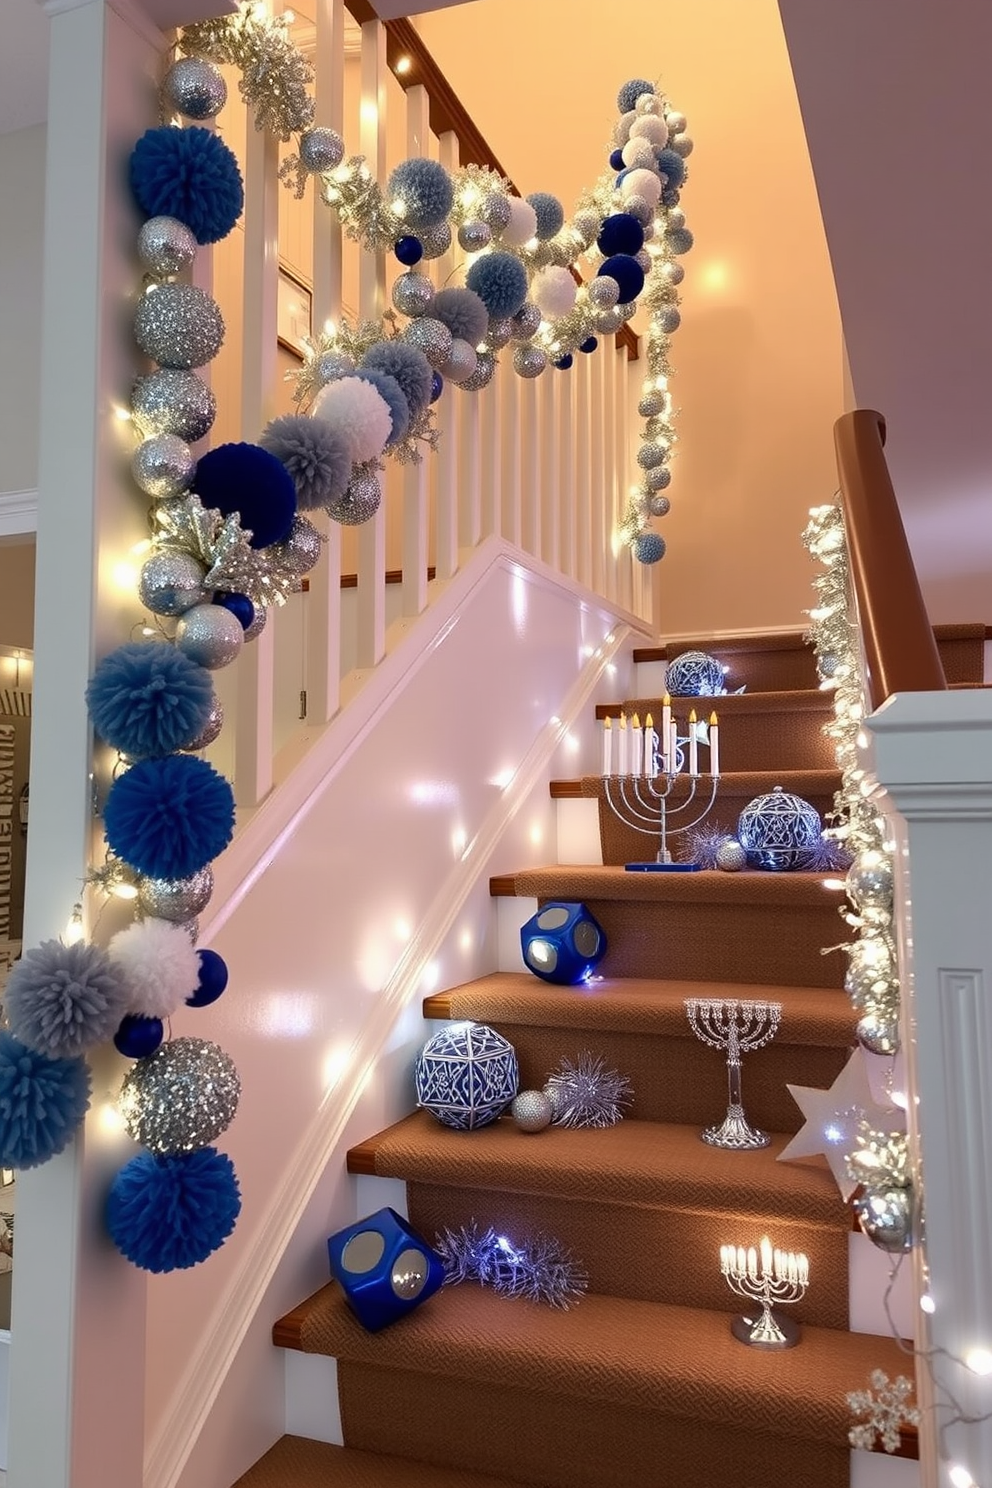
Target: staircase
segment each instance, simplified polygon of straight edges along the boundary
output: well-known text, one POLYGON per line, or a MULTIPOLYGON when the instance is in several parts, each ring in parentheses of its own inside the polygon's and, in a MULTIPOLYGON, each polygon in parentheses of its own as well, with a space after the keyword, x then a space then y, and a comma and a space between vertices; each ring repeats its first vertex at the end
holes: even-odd
MULTIPOLYGON (((513 1041, 521 1064, 521 1088, 540 1088, 561 1057, 590 1050, 631 1078, 635 1099, 627 1119, 608 1131, 555 1129, 525 1137, 508 1119, 471 1134, 451 1132, 420 1111, 349 1151, 348 1171, 406 1181, 409 1219, 424 1236, 476 1220, 521 1238, 540 1228, 568 1243, 590 1274, 589 1294, 568 1313, 496 1298, 470 1286, 448 1289, 395 1327, 369 1336, 330 1284, 275 1325, 277 1345, 336 1358, 345 1448, 284 1436, 236 1488, 521 1488, 606 1488, 630 1482, 722 1488, 845 1488, 850 1481, 848 1391, 865 1387, 872 1369, 905 1374, 908 1361, 893 1339, 847 1331, 850 1216, 822 1159, 779 1165, 775 1157, 802 1121, 785 1083, 827 1087, 843 1066, 853 1042, 853 1012, 842 988, 844 958, 820 952, 844 938, 837 900, 814 874, 625 874, 623 862, 645 856, 644 840, 619 828, 599 801, 603 865, 559 865, 492 880, 494 896, 585 901, 610 942, 600 982, 582 990, 549 986, 522 972, 501 972, 426 998, 427 1018, 484 1020, 513 1041), (770 1046, 746 1059, 744 1094, 750 1120, 776 1135, 765 1151, 730 1153, 700 1143, 699 1128, 721 1118, 727 1100, 722 1058, 691 1036, 682 1003, 689 996, 773 997, 784 1005, 780 1030, 770 1046), (801 1346, 784 1354, 745 1349, 729 1333, 733 1301, 719 1270, 720 1243, 754 1244, 766 1232, 779 1247, 809 1254, 811 1279, 806 1297, 789 1313, 804 1325, 801 1346)), ((838 779, 821 729, 831 710, 797 632, 779 636, 697 643, 728 663, 728 685, 748 690, 720 700, 724 776, 716 819, 730 829, 745 801, 779 783, 828 809, 838 779)), ((973 685, 982 679, 984 627, 936 629, 949 681, 973 685)), ((553 781, 553 796, 599 797, 599 781, 553 781)), ((635 654, 652 683, 666 652, 653 648, 635 654)), ((660 710, 659 695, 624 702, 626 712, 660 710)), ((910 1433, 901 1453, 916 1455, 910 1433)))

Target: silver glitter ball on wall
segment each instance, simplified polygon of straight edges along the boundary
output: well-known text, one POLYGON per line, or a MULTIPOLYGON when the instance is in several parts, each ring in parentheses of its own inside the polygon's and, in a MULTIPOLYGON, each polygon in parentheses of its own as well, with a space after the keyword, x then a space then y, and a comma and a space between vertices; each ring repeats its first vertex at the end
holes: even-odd
POLYGON ((140 229, 137 246, 140 260, 144 269, 150 274, 162 277, 177 274, 192 266, 198 246, 194 233, 183 223, 172 216, 160 215, 148 219, 140 229))
POLYGON ((496 360, 491 352, 486 351, 477 354, 475 370, 469 378, 461 382, 460 386, 465 391, 473 392, 481 390, 491 382, 496 370, 496 360))
POLYGON ((244 643, 244 633, 240 621, 224 605, 198 604, 183 614, 178 622, 175 641, 178 650, 210 671, 225 667, 236 659, 244 643))
POLYGON ((664 517, 669 513, 671 505, 669 498, 663 495, 650 495, 647 500, 646 504, 649 515, 656 517, 664 517))
POLYGON ((640 417, 649 418, 663 413, 666 405, 665 393, 660 389, 653 388, 643 392, 639 401, 637 410, 640 417))
POLYGON ((661 306, 656 312, 657 324, 664 333, 670 334, 677 330, 681 323, 681 316, 677 305, 661 306))
POLYGON ((442 322, 432 317, 422 316, 411 322, 403 331, 403 339, 421 351, 435 370, 440 370, 450 355, 453 339, 450 331, 442 322))
POLYGON ((647 470, 645 476, 645 484, 649 491, 653 493, 665 490, 671 484, 671 472, 666 465, 662 464, 647 470))
POLYGON ((472 253, 479 252, 490 244, 492 237, 492 230, 487 222, 481 221, 465 222, 458 230, 457 237, 459 245, 465 252, 472 253))
POLYGON ((538 306, 531 302, 526 302, 512 318, 513 324, 513 335, 515 339, 526 340, 535 334, 541 324, 542 316, 538 306))
POLYGON ((739 842, 735 840, 729 840, 720 844, 715 856, 716 864, 721 871, 728 872, 737 872, 745 868, 747 860, 746 852, 739 842))
POLYGON ((212 427, 216 414, 216 400, 211 390, 194 372, 162 368, 136 380, 132 391, 131 412, 138 429, 145 435, 172 433, 191 443, 203 438, 212 427))
POLYGON ((132 459, 132 473, 137 484, 145 493, 156 499, 168 498, 182 494, 191 486, 196 467, 196 460, 188 444, 177 436, 164 433, 143 441, 137 448, 132 459))
POLYGON ((898 1025, 875 1012, 867 1012, 861 1018, 856 1027, 856 1036, 859 1044, 870 1053, 886 1056, 890 1056, 898 1052, 900 1041, 898 1025))
POLYGON ((662 464, 667 456, 660 445, 652 441, 641 445, 637 454, 637 463, 642 469, 649 470, 662 464))
POLYGON ((195 752, 205 748, 216 740, 222 730, 224 719, 223 706, 215 694, 206 722, 200 732, 184 746, 182 752, 189 753, 195 752))
POLYGON ((289 535, 280 543, 271 545, 267 551, 275 565, 282 570, 287 570, 300 577, 312 571, 320 559, 322 548, 322 540, 319 532, 312 522, 298 514, 294 519, 289 535))
POLYGON ((869 1189, 852 1199, 852 1207, 862 1230, 877 1247, 889 1253, 910 1251, 913 1241, 913 1197, 911 1188, 890 1187, 877 1190, 869 1189))
POLYGON ((512 1118, 519 1130, 529 1133, 538 1132, 545 1129, 550 1125, 553 1115, 552 1101, 544 1091, 529 1090, 521 1092, 512 1101, 510 1109, 512 1118))
POLYGON ((452 241, 450 228, 446 222, 442 222, 434 227, 418 229, 417 236, 421 243, 425 260, 437 259, 449 250, 452 241))
POLYGON ((347 376, 355 370, 355 361, 345 353, 333 352, 326 352, 317 357, 314 368, 316 380, 323 386, 342 377, 347 376))
POLYGON ((397 278, 393 285, 391 295, 393 305, 400 313, 412 318, 425 315, 434 297, 434 287, 427 277, 410 270, 397 278))
POLYGON ((610 309, 618 303, 619 297, 619 289, 617 281, 608 276, 595 277, 587 286, 587 293, 590 302, 599 309, 610 309))
POLYGON ((204 366, 216 356, 223 342, 225 328, 219 307, 209 294, 193 285, 175 283, 149 288, 141 298, 136 309, 134 321, 135 340, 144 354, 165 368, 186 369, 204 366))
POLYGON ((460 385, 474 374, 477 364, 477 353, 469 343, 459 338, 454 338, 447 358, 438 370, 447 380, 460 385))
POLYGON ((327 127, 317 126, 305 131, 300 137, 299 146, 300 161, 306 171, 313 174, 321 174, 332 170, 342 162, 345 149, 341 136, 334 130, 327 127))
POLYGON ((208 905, 214 886, 214 874, 209 865, 190 877, 170 879, 140 877, 138 881, 138 904, 145 915, 177 923, 183 923, 198 915, 208 905))
POLYGON ((514 371, 523 378, 530 379, 537 377, 544 371, 547 365, 547 358, 545 354, 540 348, 530 345, 521 345, 514 350, 513 359, 514 371))
POLYGON ((189 57, 177 60, 167 72, 162 87, 163 99, 168 108, 188 119, 203 120, 213 118, 224 106, 227 96, 226 82, 216 66, 202 59, 189 57))
POLYGON ((157 1154, 194 1151, 210 1144, 229 1127, 237 1111, 240 1094, 240 1079, 233 1060, 215 1044, 199 1038, 179 1038, 163 1045, 154 1055, 138 1061, 124 1078, 118 1105, 126 1130, 133 1139, 157 1154))
POLYGON ((512 339, 514 328, 512 318, 490 318, 485 339, 486 346, 492 350, 498 350, 505 346, 512 339))
POLYGON ((615 334, 622 328, 624 321, 618 307, 614 307, 599 312, 595 318, 594 325, 597 332, 604 335, 615 334))
POLYGON ((479 210, 479 218, 486 223, 493 234, 497 235, 505 229, 510 220, 511 211, 508 199, 505 195, 499 192, 489 192, 484 195, 479 210))
POLYGON ((187 552, 163 550, 152 554, 143 564, 139 579, 138 591, 141 601, 153 614, 165 616, 180 616, 195 606, 203 604, 208 597, 203 585, 206 569, 196 558, 187 552))
POLYGON ((353 476, 342 500, 325 507, 332 519, 342 524, 351 526, 360 525, 374 516, 381 502, 381 489, 374 473, 370 471, 360 471, 353 476))

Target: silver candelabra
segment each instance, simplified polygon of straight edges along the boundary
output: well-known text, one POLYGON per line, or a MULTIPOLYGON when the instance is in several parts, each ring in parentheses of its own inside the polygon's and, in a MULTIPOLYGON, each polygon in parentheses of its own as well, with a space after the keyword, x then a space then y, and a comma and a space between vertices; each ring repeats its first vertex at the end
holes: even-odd
POLYGON ((761 1312, 756 1316, 741 1315, 734 1318, 730 1328, 736 1338, 751 1346, 766 1349, 780 1349, 795 1346, 800 1336, 799 1326, 774 1310, 775 1304, 790 1304, 800 1301, 807 1289, 809 1276, 808 1259, 805 1254, 773 1250, 768 1237, 763 1237, 758 1248, 721 1245, 721 1270, 732 1290, 747 1302, 760 1304, 761 1312))
POLYGON ((741 1092, 741 1056, 761 1048, 775 1036, 781 1016, 782 1004, 763 1001, 685 999, 685 1008, 693 1031, 705 1044, 726 1052, 729 1093, 728 1109, 722 1123, 704 1130, 701 1139, 709 1145, 736 1150, 766 1147, 770 1141, 769 1135, 750 1126, 743 1110, 741 1092))
POLYGON ((613 731, 611 718, 604 722, 602 774, 605 798, 613 814, 629 829, 655 838, 659 845, 653 863, 627 865, 635 868, 688 869, 696 864, 674 863, 668 843, 669 837, 689 831, 703 820, 715 802, 719 776, 719 731, 716 713, 712 714, 709 724, 697 722, 694 710, 689 716, 689 738, 680 739, 677 724, 671 717, 671 698, 664 698, 660 738, 648 713, 643 730, 635 713, 628 726, 626 715, 621 714, 619 728, 613 731), (698 754, 700 744, 709 751, 709 797, 701 810, 672 826, 669 818, 690 813, 699 793, 702 800, 698 754), (686 798, 674 807, 668 803, 676 781, 685 772, 689 783, 686 798))

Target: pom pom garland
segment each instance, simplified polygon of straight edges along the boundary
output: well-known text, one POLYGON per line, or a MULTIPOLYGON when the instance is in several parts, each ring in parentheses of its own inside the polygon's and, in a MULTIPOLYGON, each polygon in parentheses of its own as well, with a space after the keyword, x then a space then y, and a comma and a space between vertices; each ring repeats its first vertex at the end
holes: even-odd
POLYGON ((614 214, 606 218, 597 239, 597 247, 606 258, 616 254, 635 255, 644 245, 644 232, 641 223, 628 212, 614 214))
POLYGON ((91 1081, 88 1067, 82 1058, 52 1060, 33 1050, 6 1031, 0 1031, 0 1165, 19 1170, 41 1165, 65 1149, 89 1107, 91 1081))
POLYGON ((598 271, 600 276, 612 278, 618 285, 620 303, 624 304, 632 302, 640 293, 644 286, 644 273, 635 259, 627 255, 615 254, 606 259, 598 271))
POLYGON ((653 84, 643 79, 633 79, 626 82, 620 89, 617 96, 617 106, 621 113, 634 110, 637 101, 644 93, 653 94, 655 90, 653 84))
POLYGON ((211 1146, 194 1152, 157 1157, 147 1152, 137 1155, 116 1175, 107 1200, 106 1220, 112 1240, 124 1256, 135 1265, 157 1275, 197 1265, 220 1247, 233 1231, 241 1208, 240 1190, 232 1161, 211 1146))
POLYGON ((466 341, 474 348, 482 342, 488 329, 488 311, 478 294, 469 289, 454 287, 441 290, 433 298, 427 312, 431 316, 446 326, 454 339, 466 341))
POLYGON ((550 267, 541 271, 534 279, 531 287, 533 300, 546 318, 562 316, 568 313, 575 304, 577 286, 569 270, 563 267, 550 267))
POLYGON ((661 182, 654 170, 637 168, 624 173, 620 181, 621 197, 638 196, 652 205, 658 204, 661 194, 661 182))
POLYGON ((386 405, 389 412, 391 429, 389 437, 386 442, 387 447, 403 439, 407 433, 410 423, 410 407, 397 381, 388 374, 364 366, 355 375, 373 387, 386 405))
POLYGON ((380 455, 391 437, 392 423, 389 406, 373 385, 356 375, 343 378, 329 384, 319 392, 312 409, 313 417, 326 420, 349 445, 353 463, 364 463, 380 455))
POLYGON ((433 373, 429 361, 418 348, 396 339, 377 344, 367 352, 362 363, 362 368, 382 372, 395 379, 408 403, 412 417, 416 418, 428 405, 431 395, 433 373))
POLYGON ((503 252, 493 252, 482 255, 474 261, 468 272, 466 280, 468 287, 476 292, 491 316, 501 318, 513 316, 520 310, 527 298, 527 274, 521 262, 511 254, 503 252))
POLYGON ((232 839, 234 823, 234 801, 230 784, 205 761, 186 755, 172 755, 162 760, 142 760, 113 782, 105 807, 105 835, 112 852, 141 873, 156 878, 189 877, 219 855, 232 839))
POLYGON ((521 247, 536 237, 537 231, 537 214, 529 202, 517 197, 510 196, 508 200, 510 213, 508 222, 500 234, 503 242, 510 247, 521 247))
POLYGON ((145 919, 134 923, 110 939, 109 957, 124 986, 127 1012, 152 1019, 169 1019, 198 987, 200 978, 200 962, 198 954, 184 928, 161 919, 145 919))
POLYGON ((534 210, 536 220, 535 235, 539 241, 545 241, 556 236, 564 224, 564 212, 561 202, 552 194, 545 192, 528 194, 526 200, 534 210))
POLYGON ((295 485, 297 510, 310 511, 341 499, 349 481, 351 472, 350 444, 344 436, 328 422, 300 415, 287 415, 271 421, 260 438, 260 445, 283 463, 295 485))
POLYGON ((296 493, 292 478, 280 460, 260 446, 242 442, 222 444, 204 454, 198 462, 195 479, 195 490, 205 508, 220 510, 224 516, 238 513, 241 526, 252 533, 250 543, 253 548, 262 548, 283 540, 289 534, 296 512, 296 493))
POLYGON ((415 229, 435 227, 444 222, 450 212, 453 201, 453 187, 446 170, 438 163, 418 156, 403 162, 394 169, 388 179, 385 198, 397 220, 415 229))
POLYGON ((99 663, 87 688, 86 699, 96 733, 113 748, 132 759, 166 755, 184 747, 205 728, 213 703, 213 685, 208 671, 168 645, 132 643, 117 648, 99 663))
POLYGON ((68 945, 54 939, 28 950, 11 969, 4 992, 4 1008, 14 1036, 30 1048, 52 1060, 77 1058, 84 1050, 110 1039, 127 1007, 127 986, 121 973, 101 948, 84 942, 68 945))
POLYGON ((226 237, 240 217, 244 202, 242 179, 234 154, 216 133, 201 127, 178 129, 166 126, 147 130, 136 144, 130 159, 130 182, 136 201, 148 217, 167 215, 187 225, 201 245, 212 244, 226 237))

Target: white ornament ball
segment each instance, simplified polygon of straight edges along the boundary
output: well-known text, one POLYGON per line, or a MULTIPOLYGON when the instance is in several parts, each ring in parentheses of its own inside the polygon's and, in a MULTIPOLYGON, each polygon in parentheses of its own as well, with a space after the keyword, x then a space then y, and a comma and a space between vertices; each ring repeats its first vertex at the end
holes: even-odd
POLYGON ((238 618, 222 605, 198 604, 185 611, 178 621, 175 640, 176 648, 191 659, 209 670, 215 670, 225 667, 235 660, 243 646, 245 633, 238 618))
POLYGON ((649 115, 661 115, 663 111, 661 101, 656 94, 644 93, 639 96, 635 104, 635 111, 638 116, 649 115))
POLYGON ((537 215, 531 204, 520 197, 508 197, 510 212, 509 221, 502 231, 501 236, 502 242, 511 247, 521 247, 536 237, 537 225, 537 215))
POLYGON ((628 198, 638 196, 654 207, 661 197, 661 180, 654 170, 635 168, 626 176, 621 184, 621 194, 625 203, 628 198))
POLYGON ((652 169, 655 164, 655 151, 648 140, 632 137, 623 147, 621 152, 624 164, 629 169, 652 169))
POLYGON ((638 116, 636 108, 621 115, 614 127, 613 134, 614 143, 621 148, 629 139, 631 128, 638 116))
POLYGON ((693 141, 691 137, 685 134, 678 134, 671 141, 671 146, 681 158, 686 158, 692 153, 693 147, 693 141))
POLYGON ((199 956, 186 933, 165 919, 152 918, 135 922, 112 938, 108 947, 108 955, 123 975, 128 989, 128 1010, 133 1014, 163 1019, 171 1017, 198 986, 200 973, 199 956))
POLYGON ((678 134, 684 132, 687 126, 687 120, 684 114, 678 111, 668 111, 665 116, 666 121, 670 134, 678 134))
POLYGON ((473 377, 477 366, 477 354, 473 346, 460 338, 454 338, 448 357, 440 369, 441 375, 455 384, 460 384, 473 377))
POLYGON ((348 440, 353 463, 363 463, 373 459, 382 453, 392 433, 392 419, 388 405, 373 385, 358 377, 348 376, 330 383, 320 391, 313 405, 312 416, 326 420, 348 440))
POLYGON ((529 1090, 519 1093, 510 1104, 511 1116, 518 1129, 523 1132, 533 1133, 546 1129, 551 1123, 553 1115, 553 1106, 550 1097, 542 1091, 529 1090))
POLYGON ((547 267, 536 275, 531 285, 531 296, 545 318, 563 316, 571 310, 575 303, 577 288, 576 282, 567 268, 547 267))

